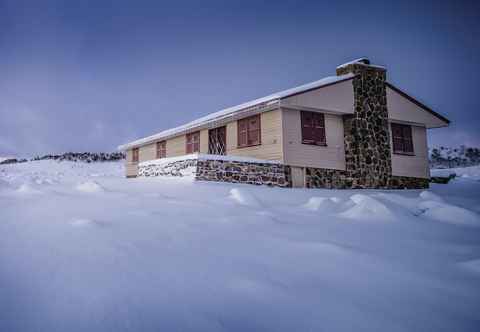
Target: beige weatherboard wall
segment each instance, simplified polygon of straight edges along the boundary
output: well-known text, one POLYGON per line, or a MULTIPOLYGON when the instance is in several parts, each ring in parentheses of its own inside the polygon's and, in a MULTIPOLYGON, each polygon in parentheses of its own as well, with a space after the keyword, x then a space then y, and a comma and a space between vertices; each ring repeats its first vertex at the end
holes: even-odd
POLYGON ((238 148, 237 135, 237 121, 228 122, 226 135, 227 145, 227 155, 247 157, 250 157, 258 159, 273 160, 283 162, 282 129, 282 112, 278 109, 260 114, 261 136, 261 144, 254 146, 238 148))
POLYGON ((426 128, 419 126, 412 126, 413 155, 409 155, 395 154, 393 151, 392 136, 390 127, 390 138, 392 166, 392 175, 396 176, 400 176, 424 178, 429 178, 430 174, 428 160, 428 152, 426 128))
POLYGON ((444 127, 446 124, 444 120, 426 111, 416 104, 393 89, 387 86, 386 92, 387 96, 387 104, 389 115, 389 119, 402 123, 402 122, 407 123, 420 124, 429 128, 444 127))
POLYGON ((326 146, 322 146, 302 144, 301 129, 301 119, 299 110, 283 109, 282 111, 283 120, 284 162, 289 165, 296 166, 334 169, 341 170, 345 170, 345 160, 343 118, 337 114, 325 114, 325 126, 326 146))
POLYGON ((297 94, 282 100, 281 105, 290 108, 298 108, 304 110, 309 110, 324 111, 342 114, 353 114, 353 102, 354 98, 352 80, 347 80, 340 83, 297 94))

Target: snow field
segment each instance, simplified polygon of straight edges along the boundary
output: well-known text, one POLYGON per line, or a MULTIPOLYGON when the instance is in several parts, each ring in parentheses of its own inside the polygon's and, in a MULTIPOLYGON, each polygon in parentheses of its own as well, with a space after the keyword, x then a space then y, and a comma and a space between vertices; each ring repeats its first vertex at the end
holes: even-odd
POLYGON ((0 167, 0 293, 0 331, 7 331, 285 331, 454 331, 478 331, 480 304, 480 237, 479 216, 480 181, 461 177, 445 185, 433 185, 429 191, 327 190, 286 189, 157 178, 124 179, 121 163, 90 164, 42 161, 0 167))

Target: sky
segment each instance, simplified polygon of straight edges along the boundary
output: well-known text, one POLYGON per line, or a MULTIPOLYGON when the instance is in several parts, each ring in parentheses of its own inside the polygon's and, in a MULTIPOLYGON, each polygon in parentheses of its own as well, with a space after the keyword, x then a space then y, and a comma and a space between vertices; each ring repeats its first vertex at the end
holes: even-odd
POLYGON ((0 155, 30 156, 71 151, 114 151, 120 144, 179 125, 215 111, 334 74, 337 65, 359 57, 367 57, 375 64, 386 66, 388 80, 452 121, 450 128, 429 130, 429 145, 480 146, 480 38, 480 4, 474 1, 260 1, 89 1, 44 1, 0 0, 0 155))

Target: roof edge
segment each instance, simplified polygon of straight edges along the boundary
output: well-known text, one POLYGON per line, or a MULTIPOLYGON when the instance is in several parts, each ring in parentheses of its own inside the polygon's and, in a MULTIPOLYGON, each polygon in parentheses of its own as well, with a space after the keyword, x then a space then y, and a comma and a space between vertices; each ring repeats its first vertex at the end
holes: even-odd
POLYGON ((295 96, 313 91, 334 85, 347 81, 352 80, 357 76, 359 76, 360 75, 356 75, 349 77, 333 82, 317 87, 316 87, 302 91, 297 92, 281 97, 280 100, 281 100, 295 96))
POLYGON ((199 130, 211 123, 218 121, 222 121, 231 117, 233 118, 240 113, 261 108, 258 113, 266 112, 276 105, 280 100, 297 95, 350 80, 358 75, 346 74, 344 75, 326 77, 322 79, 276 93, 241 104, 216 112, 210 114, 182 125, 165 130, 159 133, 128 142, 117 147, 118 150, 123 151, 132 148, 141 146, 155 141, 162 140, 182 135, 189 131, 199 130), (328 83, 321 82, 329 79, 328 83), (310 87, 312 84, 317 86, 310 87))
POLYGON ((435 116, 441 120, 447 123, 447 125, 450 124, 450 120, 438 113, 434 111, 430 108, 405 92, 401 90, 392 84, 388 82, 385 82, 386 86, 390 88, 401 95, 421 108, 435 116))

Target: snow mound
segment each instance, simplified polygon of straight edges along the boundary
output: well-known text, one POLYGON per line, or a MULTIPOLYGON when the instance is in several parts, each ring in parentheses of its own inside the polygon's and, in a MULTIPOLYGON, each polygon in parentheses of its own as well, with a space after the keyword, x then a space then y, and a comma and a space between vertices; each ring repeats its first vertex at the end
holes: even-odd
POLYGON ((377 197, 400 206, 402 208, 412 211, 412 212, 417 210, 417 206, 419 201, 419 198, 412 198, 403 196, 399 194, 387 193, 380 193, 375 195, 375 197, 377 197))
POLYGON ((20 187, 16 189, 16 192, 20 194, 42 194, 42 192, 41 191, 36 189, 30 185, 26 183, 20 185, 20 187))
POLYGON ((6 189, 10 188, 10 184, 8 182, 1 179, 0 180, 0 190, 6 189))
POLYGON ((478 227, 480 224, 480 217, 475 213, 469 210, 439 201, 428 200, 419 203, 418 208, 421 212, 423 217, 437 221, 453 224, 478 227))
POLYGON ((430 191, 422 191, 419 195, 419 197, 425 200, 429 200, 434 201, 443 202, 443 199, 439 196, 435 194, 430 191))
POLYGON ((101 226, 105 226, 105 223, 90 219, 86 218, 75 218, 71 220, 70 223, 73 227, 84 227, 101 226))
POLYGON ((104 188, 99 184, 95 181, 90 180, 82 183, 77 184, 75 188, 76 189, 79 191, 88 193, 92 193, 103 192, 104 190, 104 188))
POLYGON ((384 220, 391 219, 393 215, 388 207, 376 199, 366 195, 362 194, 355 194, 350 197, 350 200, 354 203, 352 207, 349 208, 345 211, 339 214, 342 217, 351 219, 376 220, 384 220))
POLYGON ((339 198, 335 197, 311 197, 303 206, 305 209, 313 211, 317 211, 322 208, 322 211, 330 211, 336 209, 341 200, 339 198))
POLYGON ((235 188, 230 190, 230 193, 229 198, 236 202, 237 204, 245 206, 256 207, 260 207, 260 203, 258 200, 253 194, 246 190, 237 188, 235 188))

